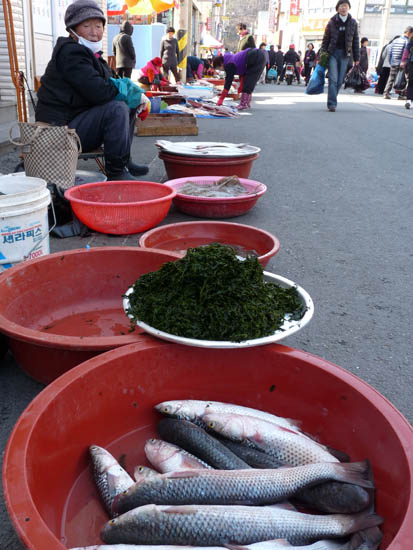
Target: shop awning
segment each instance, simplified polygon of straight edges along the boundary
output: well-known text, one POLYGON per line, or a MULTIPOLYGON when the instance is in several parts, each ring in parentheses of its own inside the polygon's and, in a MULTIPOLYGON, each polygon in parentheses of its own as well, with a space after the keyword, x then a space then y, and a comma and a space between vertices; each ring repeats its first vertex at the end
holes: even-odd
POLYGON ((201 41, 200 48, 217 49, 225 48, 224 47, 224 45, 208 33, 203 33, 201 37, 201 41))

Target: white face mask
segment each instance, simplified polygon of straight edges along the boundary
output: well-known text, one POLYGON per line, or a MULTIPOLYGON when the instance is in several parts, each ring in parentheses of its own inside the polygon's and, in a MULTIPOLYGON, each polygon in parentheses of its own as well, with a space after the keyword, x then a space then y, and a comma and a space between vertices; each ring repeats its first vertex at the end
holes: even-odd
POLYGON ((78 38, 78 43, 82 45, 83 45, 89 49, 94 53, 98 53, 98 52, 103 50, 103 40, 102 40, 95 42, 90 41, 82 37, 80 37, 72 28, 71 32, 78 38))

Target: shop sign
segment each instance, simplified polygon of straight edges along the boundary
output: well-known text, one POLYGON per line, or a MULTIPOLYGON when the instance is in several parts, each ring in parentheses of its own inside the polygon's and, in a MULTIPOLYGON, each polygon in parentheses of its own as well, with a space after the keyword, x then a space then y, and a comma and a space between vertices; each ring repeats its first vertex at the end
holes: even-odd
POLYGON ((289 18, 289 22, 298 22, 299 18, 300 4, 300 0, 290 0, 290 7, 289 14, 290 12, 289 18))

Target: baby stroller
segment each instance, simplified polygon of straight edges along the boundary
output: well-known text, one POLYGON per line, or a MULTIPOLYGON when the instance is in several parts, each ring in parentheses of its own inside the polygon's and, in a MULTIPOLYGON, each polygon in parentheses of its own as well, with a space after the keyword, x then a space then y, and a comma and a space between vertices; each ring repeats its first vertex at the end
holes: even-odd
POLYGON ((277 69, 276 71, 275 65, 268 70, 266 77, 266 81, 267 83, 271 83, 271 82, 275 84, 277 82, 278 74, 277 69))

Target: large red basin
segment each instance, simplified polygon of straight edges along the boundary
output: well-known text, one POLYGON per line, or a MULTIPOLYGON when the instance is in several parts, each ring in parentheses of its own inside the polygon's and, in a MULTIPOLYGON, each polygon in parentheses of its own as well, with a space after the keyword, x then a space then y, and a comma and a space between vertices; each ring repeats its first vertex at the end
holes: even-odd
POLYGON ((279 251, 280 243, 277 237, 266 231, 252 226, 228 222, 214 221, 203 221, 201 222, 182 222, 160 226, 145 233, 139 238, 139 245, 144 248, 170 250, 183 256, 188 248, 196 247, 218 242, 222 244, 234 245, 240 247, 245 251, 255 251, 262 266, 265 267, 273 256, 279 251))
POLYGON ((313 433, 322 441, 349 453, 353 460, 370 459, 375 473, 377 512, 385 517, 382 550, 409 550, 413 539, 412 471, 413 457, 413 432, 405 418, 375 389, 340 367, 305 352, 278 345, 271 345, 240 350, 218 350, 194 348, 152 340, 141 341, 100 355, 74 368, 53 382, 38 395, 21 415, 9 439, 4 459, 3 484, 8 511, 20 538, 29 550, 54 550, 100 543, 99 532, 107 517, 98 498, 88 464, 88 445, 95 444, 108 448, 119 460, 121 456, 128 471, 132 473, 135 465, 144 463, 143 442, 155 435, 157 416, 151 407, 162 400, 185 398, 222 400, 260 408, 287 417, 302 419, 304 431, 313 433))
POLYGON ((258 158, 259 153, 238 157, 221 157, 217 158, 188 156, 184 155, 176 155, 161 151, 157 154, 161 160, 163 160, 168 179, 174 179, 195 176, 213 176, 216 174, 223 176, 229 176, 236 175, 241 178, 248 178, 254 161, 258 158))
POLYGON ((136 247, 101 247, 88 250, 84 249, 60 252, 22 263, 0 274, 0 332, 7 336, 9 345, 17 362, 23 370, 35 379, 46 384, 76 365, 102 352, 134 342, 140 329, 130 334, 130 323, 123 310, 122 295, 140 275, 158 269, 163 263, 180 258, 176 253, 159 250, 140 249, 136 247))

